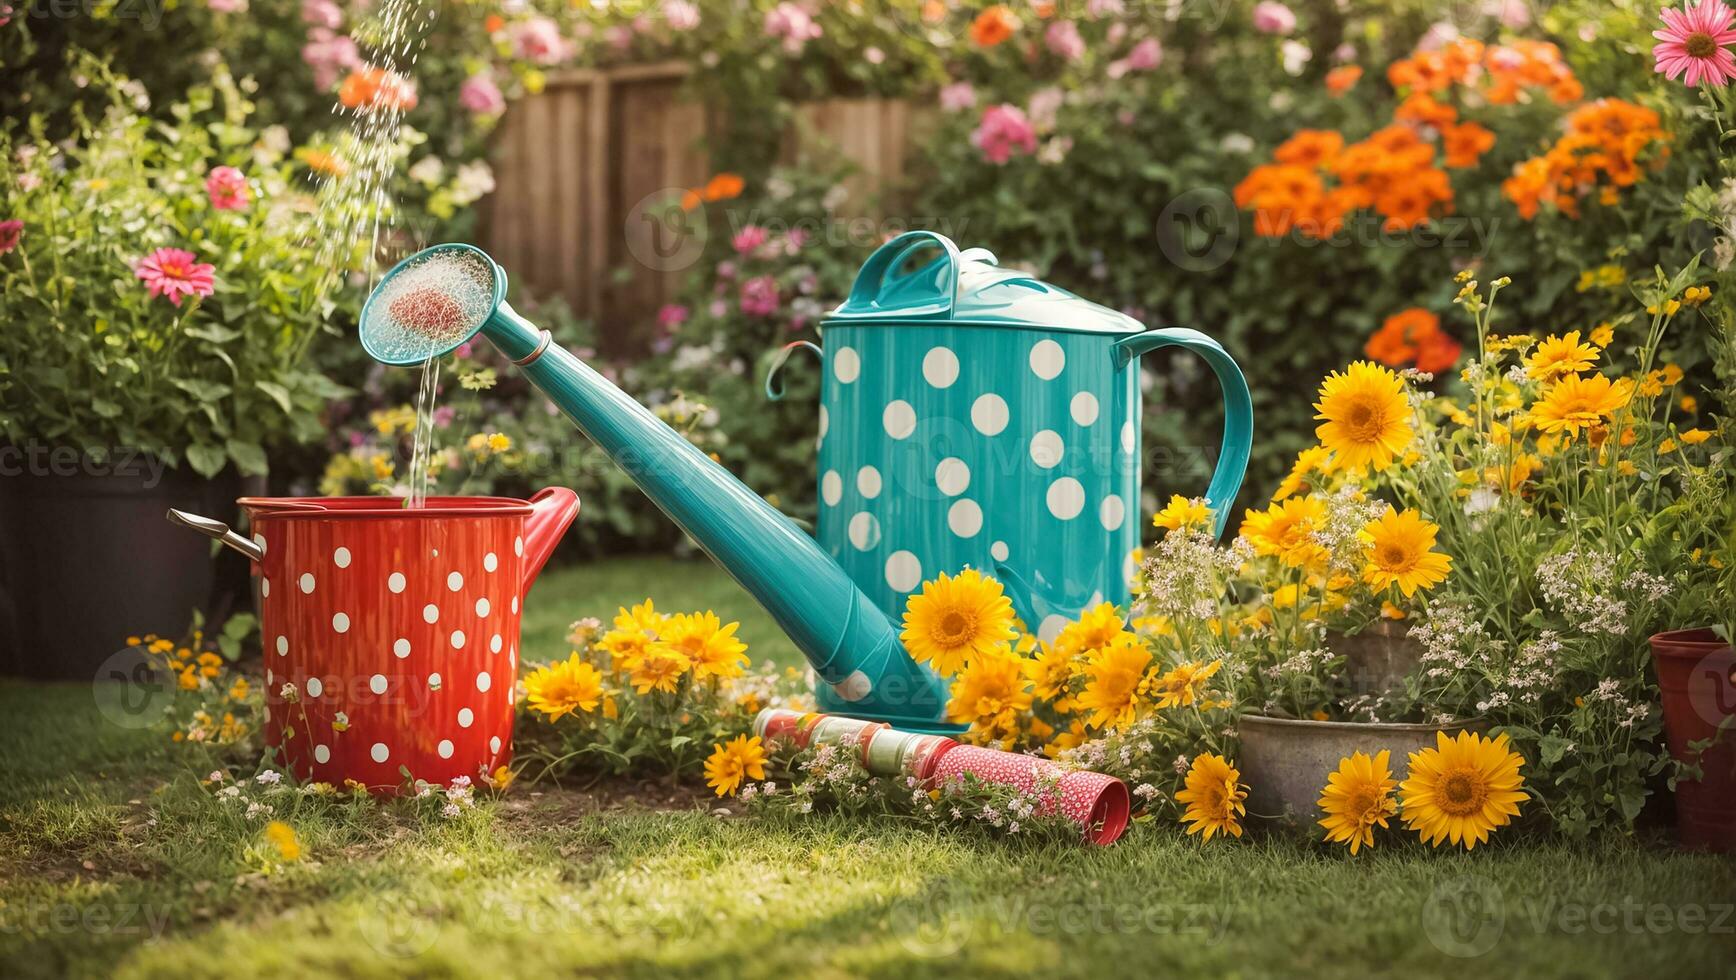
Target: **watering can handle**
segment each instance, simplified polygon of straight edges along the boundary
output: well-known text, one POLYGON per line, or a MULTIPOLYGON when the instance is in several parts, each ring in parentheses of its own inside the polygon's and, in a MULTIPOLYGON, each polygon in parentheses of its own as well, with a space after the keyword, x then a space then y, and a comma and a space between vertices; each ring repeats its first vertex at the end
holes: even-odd
POLYGON ((766 374, 764 388, 767 399, 774 402, 782 400, 785 392, 782 384, 778 379, 782 369, 791 355, 798 349, 807 349, 823 361, 824 357, 822 349, 817 345, 808 341, 795 341, 784 346, 775 354, 766 374))
POLYGON ((956 245, 946 236, 926 230, 915 230, 896 236, 878 248, 860 269, 845 303, 832 313, 831 319, 847 319, 866 316, 883 317, 889 314, 921 319, 949 319, 957 293, 960 254, 956 245), (914 254, 937 246, 942 254, 932 261, 911 272, 900 274, 896 271, 914 254), (936 278, 927 289, 921 288, 928 277, 936 278))
POLYGON ((1214 532, 1220 536, 1229 516, 1229 510, 1242 484, 1251 450, 1253 423, 1251 396, 1244 375, 1234 360, 1215 340, 1195 330, 1180 327, 1155 329, 1121 339, 1114 346, 1117 370, 1143 354, 1165 347, 1178 346, 1203 356, 1215 373, 1223 393, 1225 421, 1218 463, 1206 492, 1206 500, 1215 513, 1214 532))

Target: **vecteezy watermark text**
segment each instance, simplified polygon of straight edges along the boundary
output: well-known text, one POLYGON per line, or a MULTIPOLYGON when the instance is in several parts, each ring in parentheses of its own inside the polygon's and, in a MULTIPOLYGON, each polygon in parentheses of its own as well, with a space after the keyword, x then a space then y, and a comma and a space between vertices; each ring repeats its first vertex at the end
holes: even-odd
POLYGON ((110 20, 136 20, 146 31, 153 30, 160 24, 167 0, 30 0, 22 6, 25 16, 38 19, 71 19, 80 16, 110 20))
POLYGON ((41 477, 106 476, 142 477, 145 490, 157 486, 166 468, 165 462, 158 456, 134 447, 83 447, 29 442, 22 445, 0 445, 0 478, 27 476, 41 477))

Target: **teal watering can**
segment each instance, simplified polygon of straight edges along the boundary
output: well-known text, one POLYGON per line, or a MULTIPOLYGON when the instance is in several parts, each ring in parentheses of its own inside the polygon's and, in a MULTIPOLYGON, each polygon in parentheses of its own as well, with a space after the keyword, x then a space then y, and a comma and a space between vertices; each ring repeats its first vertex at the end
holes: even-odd
MULTIPOLYGON (((943 722, 946 684, 903 651, 896 624, 908 595, 927 579, 968 566, 996 570, 1024 621, 1049 635, 1092 603, 1127 601, 1131 551, 1138 542, 1140 393, 1134 361, 1145 351, 1178 345, 1204 355, 1224 387, 1227 422, 1218 467, 1207 493, 1221 528, 1243 475, 1251 439, 1251 406, 1242 373, 1217 343, 1191 329, 1144 330, 1136 321, 1020 274, 999 269, 985 250, 960 251, 943 236, 914 231, 882 246, 865 265, 850 296, 824 327, 826 375, 821 412, 819 543, 693 445, 517 314, 505 301, 506 275, 486 254, 468 245, 441 244, 394 266, 371 295, 361 316, 361 343, 386 364, 411 365, 445 354, 480 333, 500 349, 677 524, 769 611, 826 683, 817 692, 824 708, 916 730, 957 732, 943 722)), ((787 348, 766 381, 773 396, 787 348)))
MULTIPOLYGON (((1252 440, 1252 402, 1241 369, 1216 341, 1190 328, 1156 329, 1018 271, 1001 268, 987 249, 964 250, 940 234, 915 230, 884 243, 863 265, 848 298, 821 325, 825 349, 803 341, 784 348, 766 376, 767 397, 781 398, 778 373, 792 352, 806 349, 821 357, 818 541, 868 596, 889 615, 897 615, 922 581, 969 566, 989 571, 1002 583, 1022 620, 1046 641, 1096 603, 1127 604, 1140 528, 1141 354, 1180 346, 1205 358, 1222 388, 1226 421, 1215 471, 1205 492, 1221 532, 1244 475, 1252 440)), ((822 711, 849 711, 822 689, 818 696, 822 711)))
POLYGON ((680 527, 769 612, 814 667, 834 703, 844 703, 851 714, 916 730, 955 734, 960 728, 944 724, 945 686, 905 653, 894 618, 868 598, 813 538, 653 414, 516 313, 504 299, 508 277, 485 253, 465 244, 445 244, 421 251, 389 270, 361 311, 360 340, 370 355, 383 363, 407 367, 446 354, 479 333, 505 354, 680 527))

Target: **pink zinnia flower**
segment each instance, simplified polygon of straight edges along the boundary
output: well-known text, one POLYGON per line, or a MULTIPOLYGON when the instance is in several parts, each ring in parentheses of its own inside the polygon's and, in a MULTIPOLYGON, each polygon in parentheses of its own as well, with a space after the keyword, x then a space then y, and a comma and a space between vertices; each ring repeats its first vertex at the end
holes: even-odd
POLYGON ((241 171, 231 166, 218 166, 209 172, 205 185, 211 205, 215 210, 240 210, 245 208, 249 202, 247 182, 241 171))
POLYGON ((939 104, 944 111, 953 112, 961 111, 972 108, 976 105, 976 96, 973 86, 968 82, 960 81, 942 87, 939 94, 939 104))
POLYGON ((324 28, 314 28, 308 33, 309 40, 301 50, 302 59, 312 70, 316 89, 322 92, 328 91, 345 71, 358 67, 362 64, 358 48, 351 39, 324 28))
POLYGON ((518 57, 543 65, 551 65, 560 62, 568 55, 569 45, 560 33, 559 27, 551 18, 536 16, 515 25, 512 34, 513 49, 518 57))
POLYGON ((666 331, 672 331, 688 320, 690 312, 686 306, 679 304, 664 304, 657 313, 657 324, 666 331))
POLYGON ((1072 21, 1059 20, 1050 24, 1045 32, 1044 41, 1049 51, 1066 61, 1078 60, 1086 51, 1086 44, 1077 27, 1072 21))
POLYGON ((14 219, 12 220, 0 221, 0 254, 5 254, 11 252, 18 246, 24 225, 23 221, 14 219))
POLYGON ((1252 23, 1256 30, 1269 34, 1289 34, 1296 27, 1296 18, 1293 12, 1285 5, 1274 0, 1263 0, 1254 7, 1252 14, 1252 23))
POLYGON ((731 245, 738 254, 746 254, 754 251, 764 245, 768 238, 768 233, 764 228, 754 225, 746 225, 732 238, 731 245))
POLYGON ((1682 75, 1686 85, 1696 87, 1703 82, 1722 85, 1736 78, 1736 60, 1725 46, 1736 42, 1736 32, 1731 26, 1735 12, 1721 0, 1702 0, 1697 4, 1684 6, 1681 10, 1665 9, 1660 12, 1666 28, 1652 33, 1661 42, 1654 47, 1655 70, 1673 80, 1682 75))
POLYGON ((676 31, 688 31, 698 26, 701 18, 697 5, 686 0, 665 0, 662 6, 663 14, 669 26, 676 31))
POLYGON ((332 0, 303 0, 301 11, 302 20, 310 26, 327 28, 334 30, 341 26, 343 18, 342 9, 332 0))
POLYGON ((1036 151, 1038 142, 1034 128, 1022 110, 1010 104, 1002 104, 985 109, 978 128, 970 137, 972 144, 981 151, 985 160, 997 165, 1003 165, 1017 152, 1023 155, 1030 155, 1036 151))
POLYGON ((740 307, 743 313, 752 316, 768 316, 776 313, 779 307, 778 288, 774 279, 768 275, 751 278, 743 282, 740 291, 740 307))
POLYGON ((1146 38, 1134 46, 1127 58, 1127 63, 1129 68, 1136 71, 1147 71, 1156 69, 1163 63, 1163 50, 1158 40, 1154 38, 1146 38))
POLYGON ((784 51, 788 54, 799 54, 808 41, 820 37, 823 32, 807 10, 793 2, 782 2, 766 12, 763 23, 764 34, 768 37, 781 39, 784 51))
POLYGON ((134 270, 137 277, 145 282, 151 297, 166 296, 175 306, 180 306, 182 296, 205 297, 214 292, 214 267, 207 263, 197 263, 195 254, 181 249, 161 248, 140 260, 134 270))
POLYGON ((490 75, 484 73, 470 76, 461 84, 458 97, 460 105, 469 112, 480 115, 493 115, 505 110, 504 96, 490 75))

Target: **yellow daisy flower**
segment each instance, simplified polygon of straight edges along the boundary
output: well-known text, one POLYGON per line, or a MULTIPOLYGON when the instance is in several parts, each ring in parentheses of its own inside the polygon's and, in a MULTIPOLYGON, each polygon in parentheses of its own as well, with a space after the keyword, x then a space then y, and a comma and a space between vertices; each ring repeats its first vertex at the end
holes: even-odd
POLYGON ((1174 531, 1187 528, 1209 531, 1213 528, 1215 516, 1211 508, 1200 498, 1187 498, 1174 493, 1165 507, 1154 515, 1153 523, 1155 527, 1174 531))
POLYGON ((729 742, 716 744, 704 767, 707 784, 713 788, 717 796, 735 795, 744 779, 765 780, 766 755, 760 738, 742 735, 729 742))
POLYGON ((987 654, 1018 636, 1012 627, 1014 612, 999 582, 968 568, 954 576, 943 575, 925 584, 921 593, 910 596, 904 617, 901 638, 912 657, 946 676, 954 675, 973 659, 987 654))
POLYGON ((1351 854, 1356 855, 1362 846, 1373 846, 1373 827, 1385 828, 1398 809, 1392 793, 1398 782, 1391 777, 1388 750, 1382 750, 1373 758, 1359 751, 1341 761, 1338 770, 1331 773, 1317 803, 1326 816, 1318 822, 1327 832, 1327 841, 1349 844, 1351 854))
POLYGON ((302 856, 302 849, 296 833, 292 827, 286 823, 274 820, 268 823, 264 830, 264 836, 284 861, 296 861, 302 856))
POLYGON ((1550 382, 1587 370, 1595 363, 1599 354, 1599 347, 1581 342, 1581 331, 1573 330, 1560 337, 1551 335, 1541 342, 1533 353, 1524 359, 1527 376, 1535 381, 1550 382))
POLYGON ((1403 380, 1392 370, 1367 361, 1351 363, 1346 372, 1335 372, 1327 377, 1320 388, 1316 419, 1324 420, 1315 432, 1321 443, 1334 454, 1334 466, 1355 471, 1370 466, 1377 471, 1385 470, 1410 444, 1414 436, 1403 380))
POLYGON ((1203 754, 1194 759, 1185 778, 1185 788, 1175 794, 1176 801, 1187 804, 1180 821, 1189 825, 1187 831, 1189 835, 1203 831, 1203 840, 1208 841, 1217 833, 1225 833, 1239 838, 1243 833, 1238 818, 1245 814, 1246 789, 1239 782, 1239 771, 1222 757, 1214 754, 1203 754))
POLYGON ((582 660, 575 651, 566 661, 545 665, 527 675, 523 680, 529 710, 545 715, 551 722, 574 712, 593 713, 603 696, 602 675, 594 666, 582 660))
POLYGON ((1007 742, 1017 737, 1021 718, 1030 711, 1032 704, 1031 684, 1025 670, 1026 661, 1010 652, 1005 651, 973 658, 953 683, 947 708, 948 719, 956 723, 971 725, 974 742, 1007 742))
POLYGON ((657 647, 685 658, 691 666, 696 677, 731 678, 741 676, 749 662, 746 652, 747 646, 733 635, 740 624, 735 622, 724 625, 712 611, 702 613, 682 614, 671 617, 658 636, 657 647))
POLYGON ((1082 613, 1079 619, 1065 626, 1057 636, 1054 645, 1055 649, 1071 657, 1104 647, 1118 635, 1126 631, 1126 625, 1113 603, 1104 602, 1082 613))
POLYGON ((1331 452, 1323 446, 1316 445, 1303 450, 1298 454, 1290 471, 1282 481, 1272 497, 1273 502, 1282 501, 1307 489, 1307 477, 1316 473, 1324 473, 1331 459, 1331 452))
POLYGON ((1206 682, 1222 667, 1222 660, 1215 660, 1208 663, 1184 662, 1157 678, 1153 686, 1159 697, 1157 708, 1163 709, 1194 704, 1204 690, 1206 682))
POLYGON ((1529 410, 1528 417, 1531 424, 1544 433, 1576 436, 1583 430, 1600 425, 1628 403, 1633 391, 1632 381, 1624 379, 1613 383, 1604 375, 1592 375, 1588 377, 1567 376, 1548 388, 1544 394, 1529 410))
POLYGON ((1152 654, 1140 638, 1132 633, 1121 633, 1093 657, 1086 670, 1087 685, 1075 701, 1080 710, 1089 713, 1086 720, 1089 727, 1113 729, 1129 724, 1139 715, 1141 706, 1140 688, 1152 661, 1152 654))
POLYGON ((1363 534, 1369 548, 1363 578, 1376 592, 1383 591, 1396 584, 1407 599, 1420 588, 1431 588, 1445 579, 1452 565, 1450 556, 1432 550, 1439 529, 1437 525, 1423 520, 1413 511, 1396 511, 1389 506, 1385 514, 1366 525, 1363 534))
POLYGON ((1258 554, 1276 556, 1285 564, 1292 567, 1315 566, 1327 558, 1326 550, 1314 540, 1313 532, 1325 515, 1325 503, 1314 497, 1293 497, 1271 505, 1264 511, 1247 510, 1240 534, 1250 543, 1258 554))
POLYGON ((1471 849, 1519 814, 1519 803, 1527 798, 1519 771, 1525 760, 1509 748, 1505 733, 1492 739, 1464 730, 1455 738, 1438 731, 1436 747, 1409 754, 1409 774, 1400 791, 1405 825, 1437 848, 1444 839, 1471 849))

